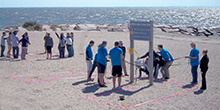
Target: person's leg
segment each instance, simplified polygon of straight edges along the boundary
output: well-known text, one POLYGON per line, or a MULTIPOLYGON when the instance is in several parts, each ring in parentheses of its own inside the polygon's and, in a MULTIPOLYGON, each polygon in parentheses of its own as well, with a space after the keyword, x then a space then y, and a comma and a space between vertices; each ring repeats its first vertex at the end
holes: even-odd
POLYGON ((139 70, 139 76, 140 78, 142 74, 142 70, 143 72, 144 70, 145 69, 141 68, 139 70))
POLYGON ((1 44, 1 57, 4 57, 4 54, 5 46, 2 46, 1 44))
POLYGON ((164 66, 161 66, 160 69, 161 75, 162 73, 162 78, 165 78, 164 70, 164 66))
POLYGON ((198 73, 197 75, 197 70, 198 66, 192 66, 192 73, 193 79, 192 83, 197 83, 198 82, 197 79, 198 73))
POLYGON ((15 47, 11 48, 14 50, 12 50, 13 54, 12 52, 14 59, 15 57, 15 47))
POLYGON ((20 57, 19 56, 19 47, 17 45, 16 50, 16 58, 20 57))
POLYGON ((88 78, 92 67, 92 61, 86 60, 87 64, 87 76, 88 78))
POLYGON ((155 66, 154 77, 156 80, 158 76, 158 71, 160 67, 159 68, 159 64, 155 66))
POLYGON ((165 62, 164 66, 164 70, 166 79, 169 79, 170 78, 169 69, 169 68, 172 64, 173 63, 165 62))
POLYGON ((126 76, 128 76, 126 68, 125 60, 122 60, 122 65, 125 77, 126 76))
POLYGON ((24 49, 25 54, 24 52, 24 59, 26 59, 26 55, 28 50, 27 47, 24 49))
POLYGON ((24 48, 22 46, 21 58, 23 61, 24 59, 24 48))
POLYGON ((72 56, 74 56, 74 48, 72 44, 71 48, 72 46, 72 56))
POLYGON ((94 62, 92 66, 92 68, 89 74, 88 80, 89 79, 91 79, 91 77, 97 65, 97 62, 94 62))
POLYGON ((115 88, 116 76, 113 76, 113 88, 115 88))
POLYGON ((121 77, 122 76, 118 77, 118 87, 121 87, 121 77))
POLYGON ((202 77, 202 84, 201 89, 205 90, 206 88, 206 74, 207 70, 203 72, 202 77))

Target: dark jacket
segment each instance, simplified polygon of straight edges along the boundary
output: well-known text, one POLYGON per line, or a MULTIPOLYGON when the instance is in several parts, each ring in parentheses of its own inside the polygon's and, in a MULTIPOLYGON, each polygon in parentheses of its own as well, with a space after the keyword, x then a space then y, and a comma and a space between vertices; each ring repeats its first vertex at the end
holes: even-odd
POLYGON ((200 68, 202 72, 208 71, 206 70, 208 69, 209 57, 206 55, 204 55, 201 60, 200 64, 200 68))

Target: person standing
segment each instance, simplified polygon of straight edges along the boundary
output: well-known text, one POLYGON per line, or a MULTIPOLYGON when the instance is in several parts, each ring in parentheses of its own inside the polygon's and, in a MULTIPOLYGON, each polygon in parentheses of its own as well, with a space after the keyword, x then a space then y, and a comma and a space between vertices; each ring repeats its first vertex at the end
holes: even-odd
POLYGON ((8 49, 7 53, 7 57, 10 58, 11 54, 12 43, 11 38, 12 40, 12 32, 9 32, 9 37, 7 39, 8 49))
POLYGON ((96 53, 93 63, 92 68, 89 74, 87 81, 91 81, 95 80, 91 78, 92 75, 96 67, 98 67, 97 55, 99 54, 96 53))
POLYGON ((60 37, 55 31, 56 36, 58 37, 59 41, 58 49, 60 54, 59 58, 64 58, 65 56, 65 46, 66 42, 65 37, 63 33, 60 34, 60 37))
POLYGON ((74 33, 72 31, 70 36, 72 40, 72 48, 71 46, 72 50, 72 54, 74 57, 74 46, 73 48, 74 40, 74 33))
POLYGON ((6 37, 6 33, 5 32, 1 33, 3 34, 1 38, 1 57, 4 57, 5 45, 5 41, 7 38, 6 37))
MULTIPOLYGON (((24 33, 25 39, 28 39, 26 40, 30 41, 29 38, 28 32, 26 32, 24 33)), ((28 54, 28 53, 29 52, 25 53, 28 54)), ((28 47, 28 46, 27 45, 27 47, 28 47)), ((27 49, 27 51, 28 51, 28 50, 27 49)))
POLYGON ((105 42, 104 40, 101 45, 98 49, 98 56, 97 54, 98 60, 97 59, 98 63, 98 78, 99 86, 102 87, 106 87, 108 86, 104 85, 104 74, 106 69, 107 61, 108 52, 106 48, 107 44, 106 40, 105 42))
POLYGON ((18 43, 19 39, 17 35, 17 31, 14 31, 12 37, 11 41, 12 40, 13 54, 13 56, 16 60, 18 58, 19 54, 19 50, 18 43))
POLYGON ((22 60, 26 60, 25 55, 26 57, 28 44, 30 45, 30 42, 27 40, 25 35, 22 35, 22 39, 18 41, 20 42, 18 43, 22 43, 22 49, 21 58, 22 60))
POLYGON ((192 76, 192 80, 191 84, 194 85, 198 83, 197 79, 198 77, 197 68, 198 70, 199 60, 199 51, 196 47, 196 44, 192 42, 190 45, 191 45, 192 50, 190 51, 190 55, 185 57, 185 58, 189 58, 190 60, 191 68, 192 76))
POLYGON ((113 88, 115 88, 116 76, 118 77, 118 87, 121 87, 121 83, 122 69, 122 60, 124 56, 123 54, 123 50, 120 48, 119 47, 119 42, 115 42, 114 45, 115 47, 114 48, 110 50, 109 55, 110 60, 111 58, 112 68, 113 84, 113 88))
POLYGON ((43 53, 47 53, 46 43, 46 39, 49 33, 46 32, 46 36, 45 34, 44 38, 45 44, 44 42, 45 46, 44 44, 45 52, 43 53))
POLYGON ((52 58, 52 54, 53 40, 51 36, 50 38, 50 33, 47 33, 47 36, 45 38, 45 46, 47 50, 46 49, 47 55, 47 60, 49 57, 50 54, 50 60, 52 58))
POLYGON ((72 51, 72 40, 68 32, 67 34, 66 41, 66 45, 68 53, 68 57, 72 57, 73 56, 72 51))
POLYGON ((123 41, 119 41, 119 48, 122 49, 123 53, 122 65, 124 73, 125 76, 129 76, 127 73, 125 60, 126 50, 126 48, 122 45, 124 44, 123 41))
POLYGON ((200 89, 202 90, 206 90, 207 89, 206 82, 206 73, 208 70, 209 57, 207 56, 208 50, 204 49, 206 50, 202 50, 204 51, 202 52, 203 56, 200 62, 200 66, 202 78, 202 85, 200 89))
POLYGON ((86 49, 86 57, 87 71, 87 76, 89 79, 89 75, 92 68, 92 67, 93 53, 92 48, 95 42, 92 40, 89 42, 89 44, 86 49))
POLYGON ((163 45, 158 45, 158 50, 161 52, 159 52, 164 60, 164 65, 165 79, 169 79, 170 78, 169 69, 173 62, 174 61, 172 56, 169 52, 169 51, 163 48, 163 45))

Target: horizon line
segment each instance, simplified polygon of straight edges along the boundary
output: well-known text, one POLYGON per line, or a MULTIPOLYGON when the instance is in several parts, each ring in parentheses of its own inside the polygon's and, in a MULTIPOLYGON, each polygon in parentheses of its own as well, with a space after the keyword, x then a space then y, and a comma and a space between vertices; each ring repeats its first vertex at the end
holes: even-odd
POLYGON ((83 7, 78 6, 80 7, 76 6, 78 7, 0 7, 1 8, 220 8, 220 6, 105 6, 107 7, 101 6, 90 6, 86 7, 82 6, 83 7))

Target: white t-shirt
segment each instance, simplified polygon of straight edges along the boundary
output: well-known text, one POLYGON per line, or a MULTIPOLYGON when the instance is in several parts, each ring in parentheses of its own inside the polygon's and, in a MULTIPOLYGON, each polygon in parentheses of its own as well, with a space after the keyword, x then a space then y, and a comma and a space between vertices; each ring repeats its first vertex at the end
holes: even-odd
POLYGON ((66 38, 67 45, 72 45, 72 39, 69 37, 66 38))

